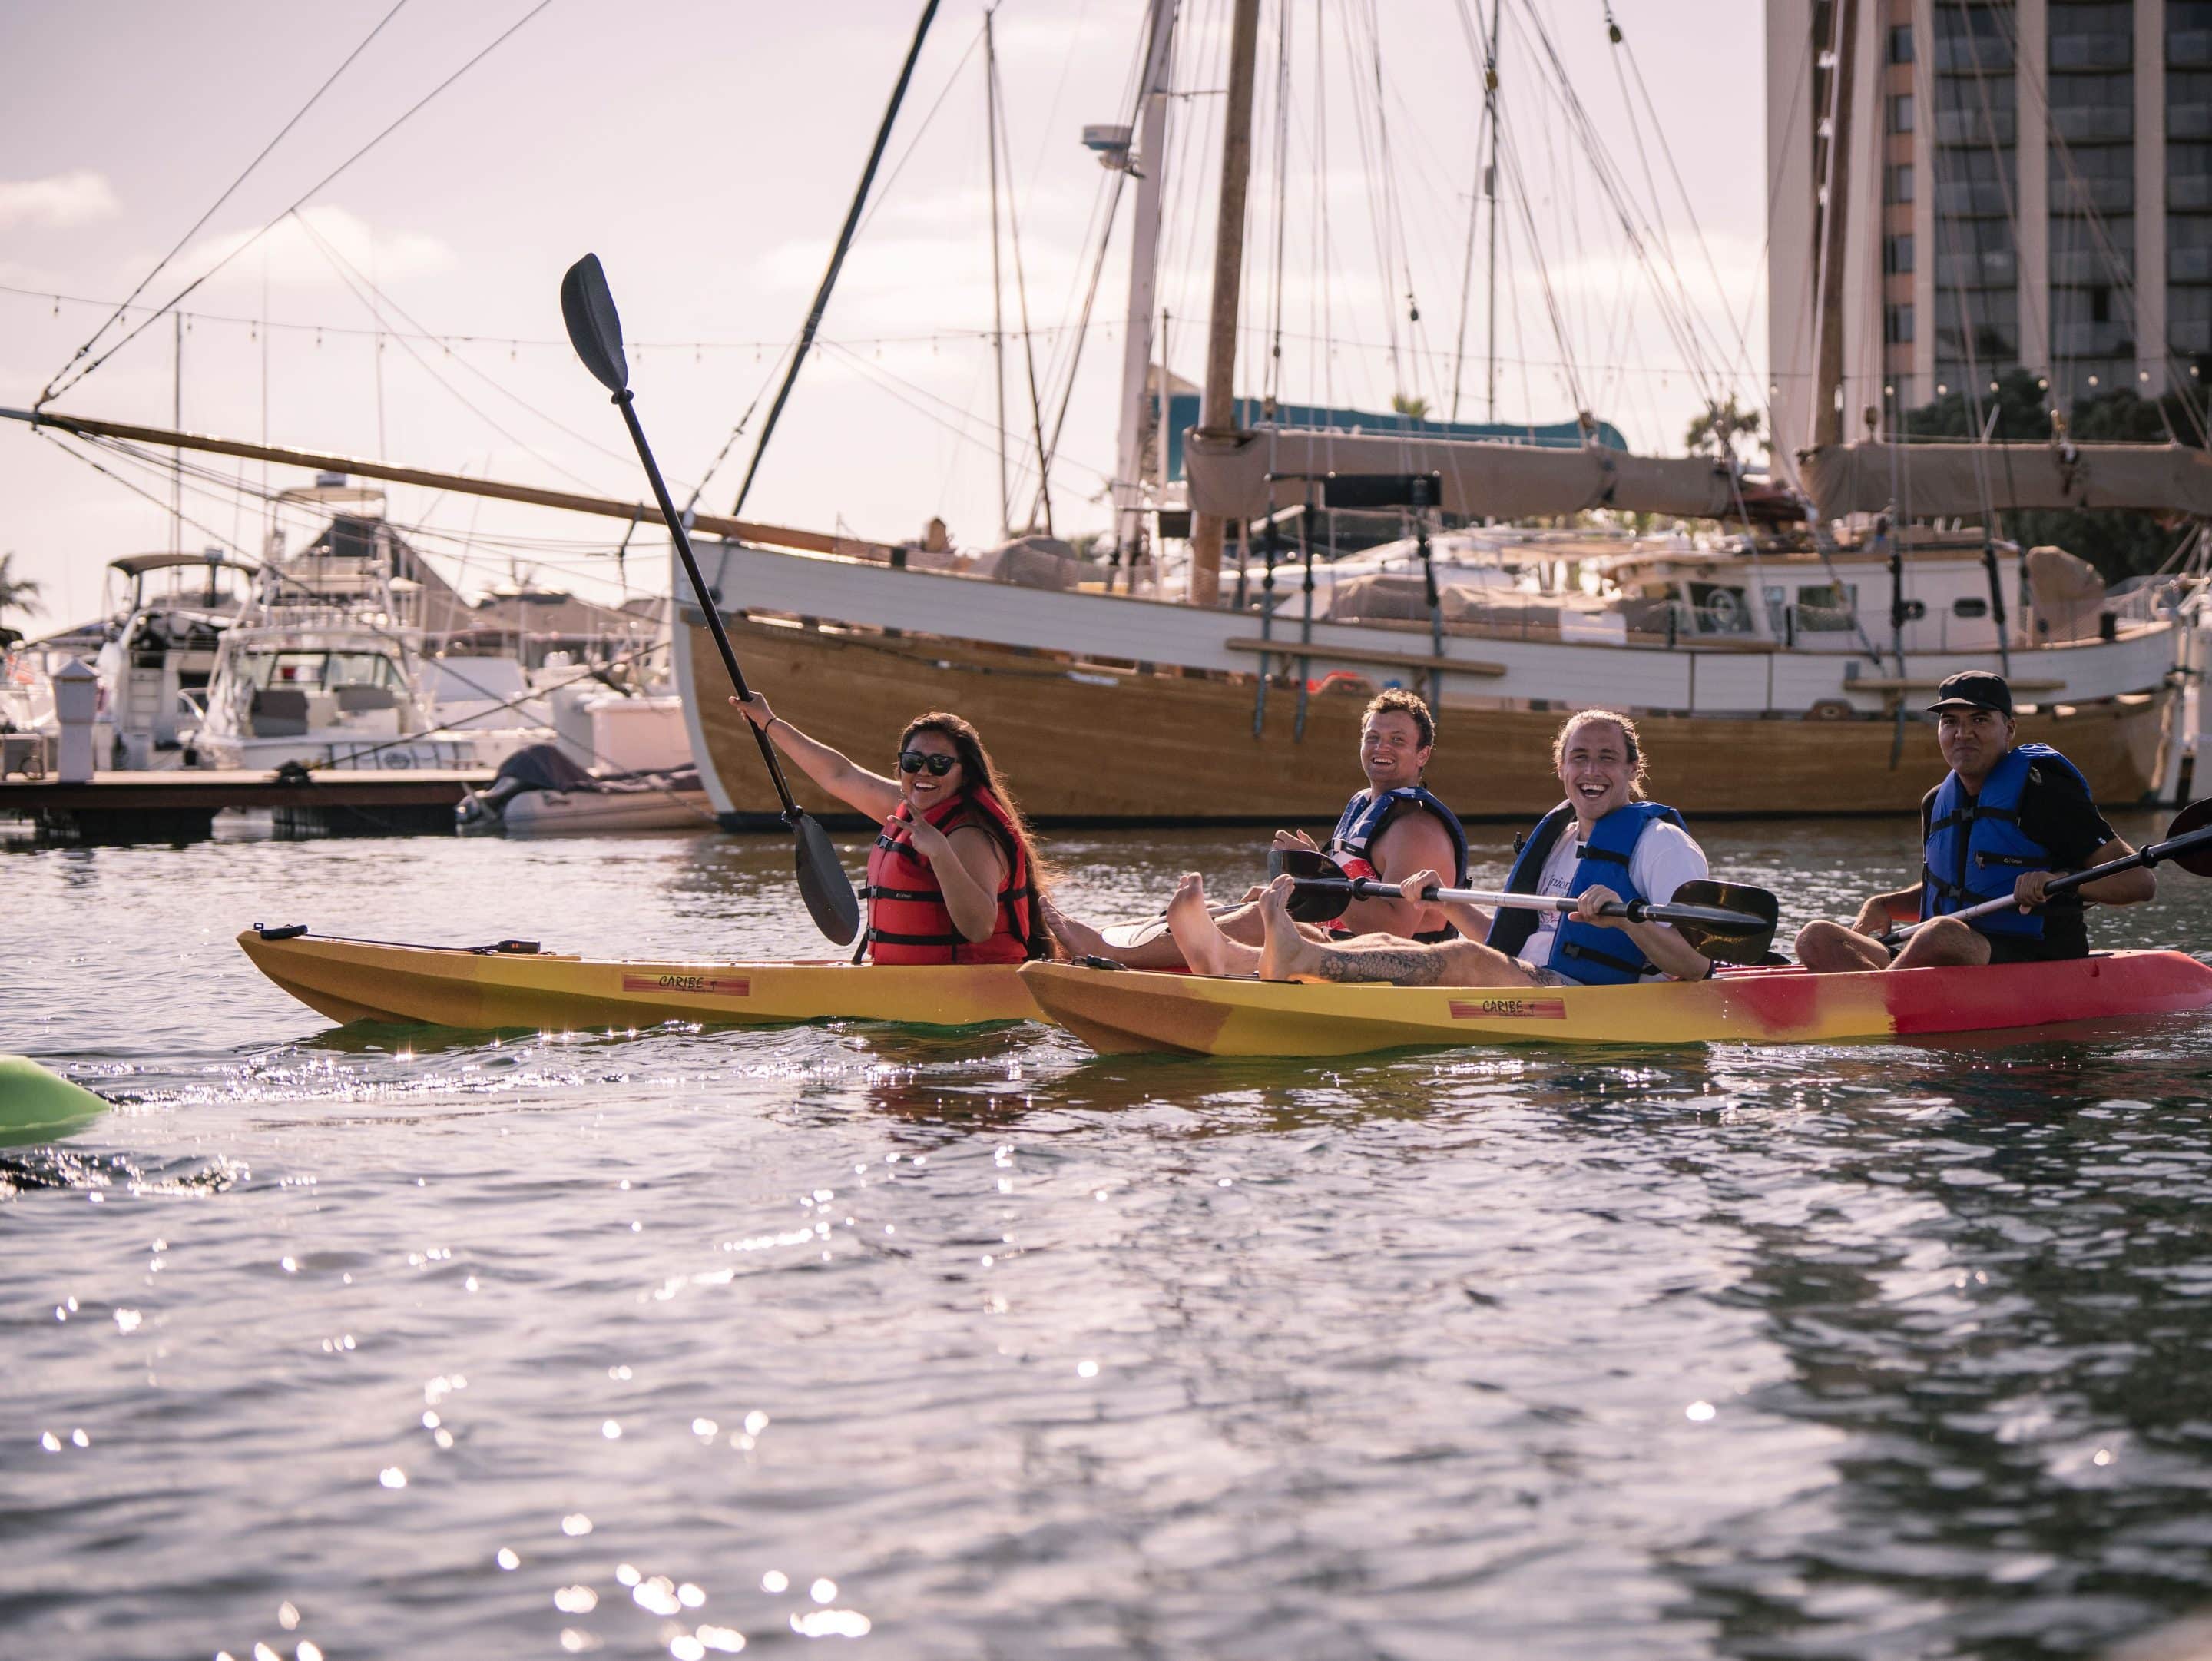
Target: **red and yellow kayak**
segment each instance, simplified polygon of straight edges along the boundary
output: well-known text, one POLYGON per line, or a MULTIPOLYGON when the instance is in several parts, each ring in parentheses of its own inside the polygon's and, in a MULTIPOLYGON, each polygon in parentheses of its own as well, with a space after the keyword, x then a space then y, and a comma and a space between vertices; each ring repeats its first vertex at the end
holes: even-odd
POLYGON ((1796 967, 1729 970, 1705 982, 1504 990, 1273 982, 1105 970, 1049 962, 1024 964, 1018 973, 1041 1011, 1102 1053, 1167 1051, 1221 1056, 1328 1056, 1410 1046, 1559 1043, 1646 1045, 1711 1042, 1784 1043, 2008 1030, 2200 1010, 2212 1006, 2212 968, 2182 952, 2125 951, 2060 963, 1815 976, 1796 967))
POLYGON ((600 960, 537 951, 438 947, 345 939, 283 930, 242 932, 237 942, 264 975, 302 1002, 340 1024, 361 1021, 416 1023, 473 1030, 520 1028, 560 1031, 640 1027, 674 1020, 714 1025, 762 1025, 848 1019, 950 1026, 1038 1018, 1014 964, 890 967, 830 962, 727 963, 600 960))

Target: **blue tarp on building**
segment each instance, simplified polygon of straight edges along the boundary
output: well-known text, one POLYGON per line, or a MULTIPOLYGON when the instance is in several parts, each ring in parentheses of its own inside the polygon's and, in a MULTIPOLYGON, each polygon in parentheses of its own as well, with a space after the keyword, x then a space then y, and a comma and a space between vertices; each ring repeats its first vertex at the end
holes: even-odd
MULTIPOLYGON (((1553 447, 1577 448, 1584 441, 1581 429, 1574 421, 1539 426, 1504 423, 1450 423, 1387 413, 1278 404, 1273 421, 1279 428, 1329 429, 1372 435, 1403 433, 1425 438, 1501 441, 1553 447)), ((1174 392, 1169 404, 1167 476, 1170 481, 1184 478, 1184 435, 1200 422, 1200 395, 1195 392, 1174 392)), ((1263 418, 1261 400, 1241 398, 1236 401, 1236 422, 1240 428, 1255 425, 1263 418)), ((1600 422, 1595 432, 1598 445, 1625 452, 1628 449, 1624 435, 1610 423, 1600 422)))

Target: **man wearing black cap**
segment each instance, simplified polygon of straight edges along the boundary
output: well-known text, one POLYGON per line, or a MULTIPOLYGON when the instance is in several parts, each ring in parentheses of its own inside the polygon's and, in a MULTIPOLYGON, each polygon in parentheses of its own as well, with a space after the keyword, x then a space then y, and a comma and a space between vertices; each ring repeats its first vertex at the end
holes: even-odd
POLYGON ((1869 897, 1850 928, 1826 920, 1808 924, 1796 941, 1800 961, 1816 972, 2052 960, 2087 956, 2081 899, 2116 905, 2144 903, 2155 896, 2155 876, 2148 868, 2131 868, 2045 902, 2045 889, 2055 874, 2126 856, 2133 852, 2100 815, 2085 778, 2061 753, 2042 744, 2017 745, 2011 692, 2001 675, 1968 671, 1943 680, 1934 704, 1939 746, 1952 771, 1921 803, 1924 846, 1921 879, 1909 888, 1869 897), (1966 922, 1948 915, 2009 894, 2018 906, 1966 922), (1877 938, 1898 923, 1927 920, 1894 954, 1877 938))

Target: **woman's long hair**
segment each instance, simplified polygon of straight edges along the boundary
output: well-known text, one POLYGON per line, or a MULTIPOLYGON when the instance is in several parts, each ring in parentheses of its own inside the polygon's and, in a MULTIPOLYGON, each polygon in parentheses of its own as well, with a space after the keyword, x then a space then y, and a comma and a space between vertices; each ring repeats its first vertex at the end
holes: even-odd
POLYGON ((1029 938, 1024 942, 1032 956, 1051 956, 1051 941, 1042 916, 1041 885, 1046 872, 1027 821, 972 723, 950 712, 932 711, 914 718, 902 733, 897 747, 902 754, 916 734, 926 730, 939 734, 952 745, 963 772, 963 793, 981 786, 994 797, 1010 821, 1025 870, 1030 925, 1029 938))

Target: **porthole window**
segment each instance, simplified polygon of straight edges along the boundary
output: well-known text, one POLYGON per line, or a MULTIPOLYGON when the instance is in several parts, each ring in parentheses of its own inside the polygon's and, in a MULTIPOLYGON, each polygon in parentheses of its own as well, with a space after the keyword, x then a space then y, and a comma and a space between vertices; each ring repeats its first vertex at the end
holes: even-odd
POLYGON ((1986 599, 1976 597, 1962 597, 1954 600, 1952 609, 1954 616, 1962 618, 1980 618, 1989 614, 1989 604, 1986 599))

